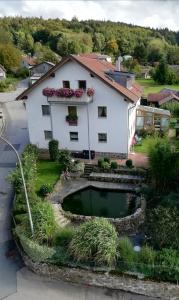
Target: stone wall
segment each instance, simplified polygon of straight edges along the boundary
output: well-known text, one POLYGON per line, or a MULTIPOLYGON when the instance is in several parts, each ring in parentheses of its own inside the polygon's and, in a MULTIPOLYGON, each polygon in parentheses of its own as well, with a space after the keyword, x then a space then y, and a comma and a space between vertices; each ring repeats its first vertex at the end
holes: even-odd
MULTIPOLYGON (((145 212, 146 202, 144 198, 141 198, 141 207, 137 209, 135 213, 126 217, 122 218, 107 218, 111 224, 112 223, 115 227, 116 229, 120 234, 124 234, 135 233, 138 229, 141 224, 143 224, 145 217, 145 212)), ((62 213, 62 214, 73 222, 79 224, 86 221, 90 220, 94 218, 95 217, 91 216, 78 215, 67 212, 62 209, 61 205, 59 205, 60 213, 62 213)))
POLYGON ((179 300, 179 286, 177 285, 166 283, 159 283, 151 281, 146 281, 138 279, 123 275, 124 276, 118 276, 112 275, 107 272, 105 273, 101 272, 97 272, 75 268, 63 267, 59 267, 51 265, 44 263, 36 263, 22 253, 25 265, 31 270, 41 276, 45 276, 52 280, 62 280, 64 281, 82 285, 99 287, 112 289, 118 291, 129 292, 136 295, 141 295, 158 299, 165 300, 179 300))

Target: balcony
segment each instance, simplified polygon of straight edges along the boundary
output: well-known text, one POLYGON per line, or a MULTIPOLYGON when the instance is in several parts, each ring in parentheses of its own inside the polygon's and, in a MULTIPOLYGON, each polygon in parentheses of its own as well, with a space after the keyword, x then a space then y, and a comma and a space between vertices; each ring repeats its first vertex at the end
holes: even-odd
POLYGON ((77 89, 75 90, 66 88, 56 89, 49 88, 45 88, 42 92, 45 97, 46 95, 48 103, 58 103, 70 105, 78 105, 87 104, 93 101, 94 90, 91 88, 86 89, 88 90, 77 89))

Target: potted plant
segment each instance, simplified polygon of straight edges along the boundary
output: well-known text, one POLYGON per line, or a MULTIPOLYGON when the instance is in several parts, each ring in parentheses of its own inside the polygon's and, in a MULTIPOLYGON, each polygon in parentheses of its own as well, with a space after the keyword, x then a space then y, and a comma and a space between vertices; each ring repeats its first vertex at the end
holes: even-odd
POLYGON ((77 115, 73 115, 71 114, 70 116, 70 114, 66 116, 66 120, 69 124, 70 125, 77 125, 78 117, 77 115))

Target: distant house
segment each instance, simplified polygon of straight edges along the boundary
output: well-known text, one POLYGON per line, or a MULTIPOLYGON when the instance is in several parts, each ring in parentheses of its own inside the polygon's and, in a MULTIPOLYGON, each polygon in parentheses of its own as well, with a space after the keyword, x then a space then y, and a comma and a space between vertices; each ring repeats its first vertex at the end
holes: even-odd
POLYGON ((28 55, 23 55, 20 63, 20 65, 23 69, 23 67, 29 69, 35 65, 36 63, 36 62, 35 58, 32 57, 28 55))
POLYGON ((55 64, 51 62, 45 61, 43 62, 38 64, 31 67, 30 70, 30 84, 33 84, 35 82, 51 69, 55 64))
POLYGON ((150 68, 144 67, 142 67, 141 72, 141 74, 140 74, 142 78, 146 79, 150 79, 151 78, 150 73, 150 68))
POLYGON ((158 93, 150 93, 147 98, 147 102, 149 106, 157 107, 161 107, 160 106, 166 103, 178 102, 179 104, 179 96, 178 96, 172 92, 162 92, 158 93))
POLYGON ((0 80, 6 79, 6 72, 5 68, 1 65, 0 66, 0 80))

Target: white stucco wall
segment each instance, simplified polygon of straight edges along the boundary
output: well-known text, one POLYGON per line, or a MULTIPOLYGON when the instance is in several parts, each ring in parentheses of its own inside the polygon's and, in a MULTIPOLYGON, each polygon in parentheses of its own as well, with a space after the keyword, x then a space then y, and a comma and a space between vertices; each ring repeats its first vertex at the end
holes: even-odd
MULTIPOLYGON (((91 150, 94 150, 98 152, 108 152, 127 153, 132 136, 135 130, 133 127, 130 137, 128 129, 131 125, 135 124, 134 115, 135 117, 135 108, 130 115, 130 121, 128 127, 128 109, 129 105, 120 94, 108 86, 96 77, 91 77, 88 71, 75 62, 69 62, 57 71, 54 78, 47 79, 38 86, 28 95, 28 99, 26 104, 28 119, 29 134, 31 143, 36 144, 41 148, 48 148, 48 140, 45 140, 44 135, 44 130, 51 130, 51 117, 42 115, 41 105, 48 104, 47 97, 43 96, 42 93, 43 88, 47 87, 60 88, 63 80, 70 80, 70 88, 78 88, 78 80, 86 80, 87 84, 87 87, 94 88, 95 92, 93 98, 93 102, 89 104, 90 136, 91 150), (98 106, 107 106, 107 118, 98 118, 98 106), (98 142, 98 133, 107 133, 107 143, 102 143, 98 142)), ((51 106, 51 113, 53 128, 53 138, 58 139, 61 148, 67 148, 70 150, 81 150, 88 149, 87 111, 86 105, 77 105, 78 122, 78 126, 71 126, 66 122, 65 118, 68 113, 68 105, 58 103, 51 106), (69 131, 79 132, 78 133, 79 141, 70 141, 69 131)))

